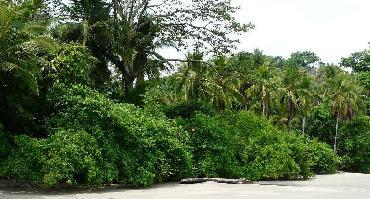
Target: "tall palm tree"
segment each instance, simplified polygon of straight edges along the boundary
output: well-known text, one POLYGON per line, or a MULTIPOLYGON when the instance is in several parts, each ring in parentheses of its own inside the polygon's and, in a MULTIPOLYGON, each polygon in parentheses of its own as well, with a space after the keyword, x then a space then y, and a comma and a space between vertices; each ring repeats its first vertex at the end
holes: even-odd
POLYGON ((182 66, 177 74, 174 75, 178 77, 179 81, 178 91, 184 95, 185 100, 192 101, 197 101, 199 100, 208 102, 213 104, 216 108, 220 109, 224 109, 231 106, 233 102, 240 102, 244 100, 243 96, 239 94, 236 88, 238 81, 234 76, 225 76, 218 73, 219 67, 222 67, 218 61, 214 61, 214 65, 203 61, 203 54, 197 51, 193 53, 188 54, 186 64, 182 65, 182 66))
POLYGON ((285 110, 287 117, 287 122, 290 126, 291 121, 293 118, 295 111, 296 107, 297 108, 299 96, 298 95, 298 90, 300 82, 301 74, 300 69, 297 67, 286 67, 283 72, 283 76, 280 83, 280 87, 278 89, 279 96, 278 99, 280 103, 280 106, 285 110))
POLYGON ((273 90, 276 88, 278 80, 277 81, 278 76, 277 76, 273 67, 270 67, 268 62, 266 62, 260 66, 257 70, 255 81, 254 85, 253 85, 247 90, 248 96, 255 95, 259 96, 261 100, 262 109, 262 113, 267 119, 269 116, 270 102, 273 90))
POLYGON ((361 94, 361 88, 356 81, 356 80, 352 75, 345 72, 341 71, 334 78, 330 78, 327 80, 330 90, 330 96, 332 101, 331 105, 332 109, 332 113, 336 118, 336 122, 334 142, 334 151, 337 152, 337 145, 339 137, 338 135, 339 125, 339 121, 344 120, 352 119, 355 113, 358 109, 359 102, 361 94))
POLYGON ((310 109, 313 105, 313 101, 315 97, 315 96, 312 91, 312 85, 313 81, 311 76, 307 73, 309 72, 305 70, 300 79, 300 83, 298 88, 297 89, 298 102, 298 106, 300 114, 302 117, 302 133, 304 136, 305 132, 305 128, 307 124, 307 120, 306 119, 308 115, 310 109))

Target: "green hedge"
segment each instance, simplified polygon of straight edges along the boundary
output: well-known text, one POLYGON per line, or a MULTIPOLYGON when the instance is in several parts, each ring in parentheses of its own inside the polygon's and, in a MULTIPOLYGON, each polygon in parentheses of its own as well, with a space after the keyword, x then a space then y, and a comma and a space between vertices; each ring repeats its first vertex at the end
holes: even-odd
POLYGON ((157 112, 136 107, 132 105, 116 103, 110 100, 105 96, 85 86, 78 86, 67 87, 60 85, 53 87, 51 94, 48 98, 50 104, 54 104, 54 112, 45 120, 44 127, 49 135, 45 138, 34 138, 24 135, 15 136, 14 143, 9 142, 9 138, 3 136, 0 128, 0 142, 9 144, 7 155, 2 155, 0 165, 0 177, 43 183, 50 187, 60 184, 84 184, 97 185, 113 183, 118 183, 135 186, 148 186, 154 183, 164 181, 179 180, 186 177, 207 177, 246 178, 251 180, 308 178, 316 173, 334 173, 338 163, 338 158, 327 145, 320 142, 299 136, 292 132, 285 132, 278 130, 265 119, 246 112, 227 112, 220 114, 205 115, 196 110, 199 105, 178 107, 174 110, 179 110, 190 106, 193 113, 185 118, 179 117, 175 120, 165 118, 164 114, 153 115, 157 112))
POLYGON ((370 116, 362 116, 360 117, 356 117, 351 121, 345 123, 340 130, 339 145, 339 149, 338 153, 343 157, 343 169, 347 171, 354 172, 370 173, 370 116))
POLYGON ((37 139, 24 136, 16 136, 17 146, 9 159, 2 164, 0 175, 4 177, 42 182, 49 186, 53 186, 62 183, 73 184, 77 183, 100 184, 116 182, 136 186, 148 186, 156 182, 171 180, 177 180, 191 175, 191 155, 187 147, 182 141, 187 139, 186 133, 174 123, 161 117, 153 116, 132 105, 115 103, 109 100, 104 96, 84 86, 75 86, 71 88, 55 87, 49 98, 57 111, 46 121, 46 128, 50 135, 45 139, 37 139), (12 164, 17 164, 17 168, 11 168, 12 164))
POLYGON ((270 179, 292 179, 301 177, 306 178, 314 175, 314 173, 335 173, 339 159, 333 152, 328 145, 299 136, 291 132, 283 132, 278 130, 262 118, 246 112, 229 112, 212 117, 203 114, 199 114, 189 119, 178 119, 179 124, 184 126, 188 130, 191 139, 189 143, 192 149, 193 159, 195 166, 195 175, 199 177, 224 177, 228 178, 243 177, 253 180, 270 179))

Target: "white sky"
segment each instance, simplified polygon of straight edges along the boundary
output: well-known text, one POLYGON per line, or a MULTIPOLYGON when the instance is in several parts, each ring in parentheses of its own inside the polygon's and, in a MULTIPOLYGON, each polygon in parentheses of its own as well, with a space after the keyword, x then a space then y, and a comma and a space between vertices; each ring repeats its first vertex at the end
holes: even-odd
MULTIPOLYGON (((338 63, 341 57, 345 57, 356 51, 360 51, 369 47, 370 37, 370 0, 232 0, 233 3, 242 7, 237 16, 240 22, 251 22, 257 27, 241 37, 241 43, 236 51, 251 51, 257 48, 261 49, 265 54, 278 56, 282 56, 286 58, 293 52, 300 50, 308 50, 313 51, 319 55, 324 62, 334 63, 338 63)), ((184 57, 185 53, 179 53, 172 49, 164 49, 159 51, 166 57, 184 57)))
MULTIPOLYGON (((288 58, 292 52, 307 50, 315 52, 324 62, 333 63, 339 63, 341 58, 348 56, 353 52, 360 51, 369 47, 370 37, 370 0, 232 0, 233 3, 240 6, 241 8, 236 17, 242 22, 251 22, 257 27, 241 37, 241 43, 236 51, 252 51, 257 48, 261 49, 267 55, 281 56, 288 58)), ((178 53, 171 49, 164 49, 159 51, 166 57, 174 57, 183 58, 185 53, 178 53)))
POLYGON ((347 56, 352 53, 369 47, 368 42, 370 42, 370 0, 233 0, 235 4, 240 5, 241 9, 238 15, 240 21, 251 22, 257 27, 242 37, 238 51, 245 50, 251 51, 256 48, 263 50, 265 54, 287 57, 293 52, 300 50, 310 50, 315 52, 326 62, 338 63, 341 57, 347 56))

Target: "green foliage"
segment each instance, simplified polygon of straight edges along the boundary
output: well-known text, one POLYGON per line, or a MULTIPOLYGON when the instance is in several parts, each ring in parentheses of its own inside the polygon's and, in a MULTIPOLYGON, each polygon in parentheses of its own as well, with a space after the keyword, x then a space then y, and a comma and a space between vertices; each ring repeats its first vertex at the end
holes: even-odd
POLYGON ((0 161, 1 161, 8 156, 11 150, 11 146, 10 141, 9 134, 6 132, 5 131, 2 123, 0 123, 0 161))
POLYGON ((301 67, 309 69, 313 68, 316 64, 316 67, 321 61, 321 60, 314 52, 308 51, 297 51, 299 52, 292 53, 290 57, 286 62, 287 62, 286 65, 290 67, 301 67))
MULTIPOLYGON (((312 158, 313 156, 313 167, 312 169, 315 174, 330 174, 335 173, 339 166, 341 162, 340 163, 340 158, 336 155, 328 144, 321 142, 317 140, 312 140, 311 142, 310 140, 308 147, 309 147, 308 151, 312 158)), ((307 157, 303 157, 301 158, 305 158, 307 157)))
POLYGON ((342 59, 341 67, 352 67, 354 73, 348 73, 336 65, 323 64, 315 53, 306 51, 293 53, 289 59, 265 55, 259 50, 228 56, 219 53, 229 51, 239 41, 229 34, 247 32, 253 25, 240 23, 232 16, 238 8, 233 6, 229 0, 211 1, 207 0, 187 1, 169 0, 159 6, 150 1, 110 1, 74 0, 60 10, 52 5, 61 6, 62 1, 48 0, 0 1, 0 178, 38 182, 51 187, 61 184, 82 184, 99 185, 107 183, 118 183, 135 186, 148 186, 157 182, 176 180, 190 176, 206 177, 247 178, 253 180, 307 178, 316 174, 335 173, 341 156, 343 170, 370 173, 369 64, 369 49, 342 59), (154 51, 161 47, 187 48, 195 43, 195 53, 189 53, 186 60, 167 59, 154 51), (164 69, 175 69, 172 61, 184 63, 171 75, 161 78, 164 69), (204 61, 204 55, 211 51, 217 56, 204 61), (207 22, 206 27, 194 25, 199 20, 207 22), (335 154, 328 146, 334 146, 335 154), (123 100, 140 106, 124 103, 123 100), (273 121, 277 128, 267 121, 273 121), (53 20, 52 15, 56 16, 58 20, 53 20))
POLYGON ((44 140, 41 140, 24 135, 20 135, 15 137, 15 141, 16 147, 12 149, 11 153, 6 160, 0 163, 0 175, 3 179, 4 177, 24 181, 42 182, 43 172, 43 166, 46 161, 46 156, 47 146, 44 140))
POLYGON ((120 182, 130 184, 137 186, 147 186, 158 181, 174 179, 178 179, 189 174, 191 165, 191 157, 186 148, 180 140, 186 140, 186 135, 180 128, 172 122, 168 121, 161 117, 155 117, 132 105, 124 104, 116 104, 109 100, 104 96, 86 87, 80 86, 74 86, 70 89, 59 87, 51 96, 52 101, 58 102, 57 112, 50 117, 47 122, 47 128, 51 133, 59 129, 72 129, 76 131, 85 131, 94 137, 101 148, 105 163, 112 166, 117 174, 113 179, 116 182, 120 182))
POLYGON ((81 183, 96 184, 100 184, 112 182, 112 179, 105 179, 111 175, 109 168, 105 168, 101 151, 95 138, 87 133, 82 131, 75 132, 73 131, 59 131, 47 139, 48 145, 47 158, 45 162, 44 169, 45 174, 44 175, 43 181, 46 185, 51 186, 65 182, 69 184, 81 183))
POLYGON ((51 62, 51 64, 56 71, 54 75, 55 82, 64 84, 69 85, 77 84, 90 85, 92 84, 90 77, 91 72, 93 66, 96 61, 96 59, 90 55, 86 48, 82 46, 78 46, 69 44, 70 45, 66 45, 60 49, 57 55, 51 62))
POLYGON ((331 109, 328 103, 323 103, 320 105, 315 107, 310 111, 310 115, 308 118, 307 134, 312 137, 318 138, 320 140, 330 145, 334 145, 335 127, 336 123, 335 119, 331 114, 331 109))
POLYGON ((340 143, 340 149, 339 154, 343 156, 343 169, 354 172, 370 173, 370 117, 366 116, 360 116, 355 118, 351 121, 344 124, 340 131, 341 131, 339 145, 340 143))
POLYGON ((196 176, 205 177, 224 177, 228 178, 239 177, 243 177, 254 180, 269 179, 281 179, 279 178, 291 179, 301 177, 306 178, 312 176, 314 172, 329 173, 335 172, 338 158, 331 150, 328 146, 315 141, 306 140, 292 133, 284 132, 278 130, 269 124, 265 119, 258 117, 246 112, 240 112, 234 113, 230 112, 212 117, 203 114, 199 114, 189 119, 179 119, 179 124, 184 125, 190 134, 190 144, 192 148, 195 167, 196 176))
POLYGON ((8 1, 1 1, 0 4, 0 93, 0 119, 6 129, 14 131, 29 130, 29 126, 34 126, 34 114, 33 116, 34 107, 33 103, 37 94, 39 94, 39 88, 38 81, 41 75, 41 70, 44 66, 45 54, 52 53, 54 49, 53 40, 45 34, 49 23, 43 20, 36 20, 36 16, 40 13, 41 1, 24 1, 23 3, 15 4, 8 1))
POLYGON ((177 105, 169 107, 165 110, 165 115, 168 117, 173 119, 179 117, 188 119, 198 113, 202 113, 206 115, 215 116, 216 112, 212 106, 208 104, 199 101, 197 102, 187 102, 177 105))
POLYGON ((363 50, 363 51, 352 53, 349 57, 343 58, 342 58, 341 62, 341 66, 345 67, 352 68, 354 72, 366 72, 370 71, 370 50, 363 50))

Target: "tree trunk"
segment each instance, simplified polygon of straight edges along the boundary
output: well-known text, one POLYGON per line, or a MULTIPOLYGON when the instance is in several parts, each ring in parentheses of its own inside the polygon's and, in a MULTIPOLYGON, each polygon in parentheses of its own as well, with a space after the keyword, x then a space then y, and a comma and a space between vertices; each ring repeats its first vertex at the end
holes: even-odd
POLYGON ((336 124, 336 131, 334 141, 334 151, 336 154, 337 150, 337 141, 338 137, 339 123, 339 115, 338 113, 336 124))
POLYGON ((148 61, 147 54, 145 51, 139 51, 137 55, 136 56, 134 67, 135 74, 136 72, 137 74, 137 79, 136 88, 141 87, 145 85, 145 68, 148 61))
POLYGON ((130 96, 132 93, 134 89, 134 81, 130 78, 124 78, 125 94, 125 96, 130 96))
POLYGON ((263 106, 263 115, 267 118, 268 118, 269 110, 268 101, 267 97, 264 97, 263 100, 262 104, 263 106))
POLYGON ((269 103, 268 105, 269 100, 266 87, 264 86, 262 86, 262 101, 263 111, 263 115, 267 118, 268 118, 269 110, 269 103))
POLYGON ((269 100, 268 95, 265 99, 265 108, 266 116, 265 114, 266 118, 269 118, 269 100))
POLYGON ((293 110, 292 112, 293 107, 292 103, 293 105, 293 103, 291 98, 289 96, 288 103, 288 119, 287 117, 288 121, 288 124, 289 126, 292 119, 292 114, 293 110))
POLYGON ((303 117, 302 126, 302 134, 304 137, 305 133, 306 119, 306 116, 303 117))

